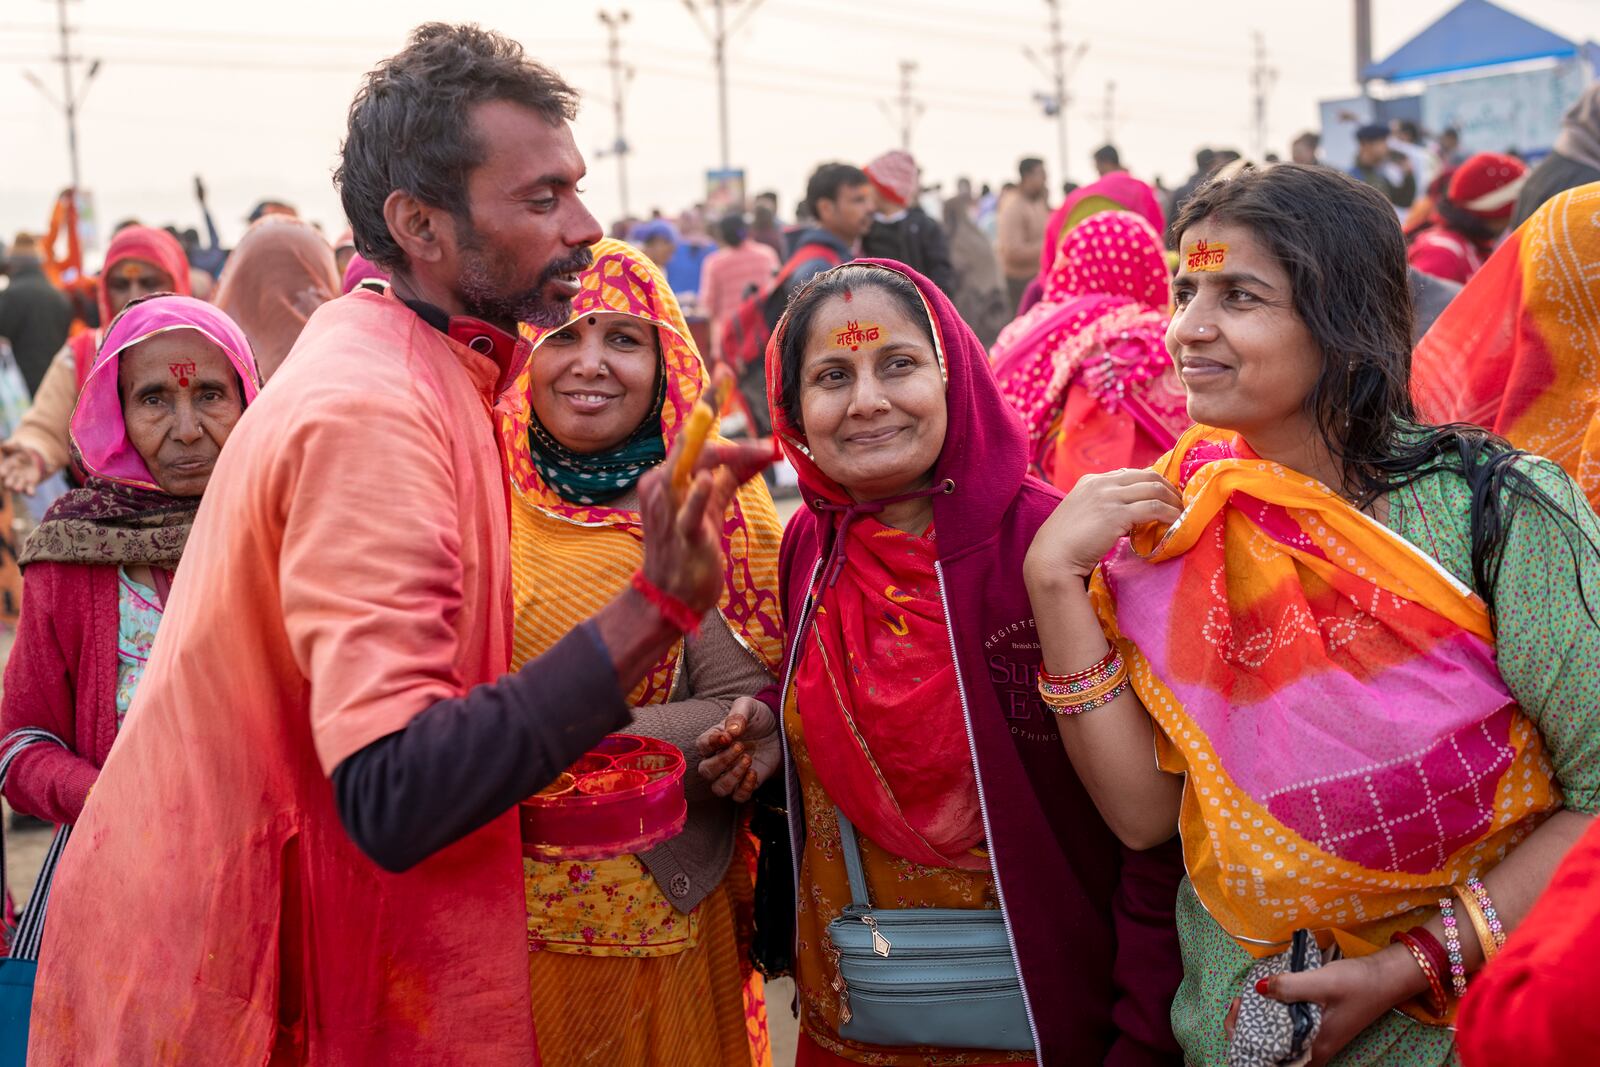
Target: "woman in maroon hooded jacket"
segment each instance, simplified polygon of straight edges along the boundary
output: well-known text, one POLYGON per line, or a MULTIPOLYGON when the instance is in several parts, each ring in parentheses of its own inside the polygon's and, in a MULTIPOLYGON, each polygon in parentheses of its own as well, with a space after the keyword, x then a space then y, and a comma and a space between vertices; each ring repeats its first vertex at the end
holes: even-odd
POLYGON ((1040 653, 1020 568, 1029 544, 1060 496, 1028 474, 1024 430, 995 387, 982 347, 937 287, 899 263, 864 260, 823 273, 796 297, 768 348, 768 372, 775 430, 799 474, 807 507, 788 524, 780 557, 780 581, 789 630, 784 687, 736 703, 725 723, 702 738, 702 773, 741 800, 784 762, 798 880, 796 976, 803 1022, 798 1064, 959 1064, 1035 1059, 1045 1064, 1155 1064, 1178 1059, 1166 1014, 1180 976, 1171 908, 1181 870, 1174 850, 1134 853, 1118 845, 1059 749, 1057 727, 1035 692, 1040 653), (867 1046, 839 1036, 843 1006, 824 928, 849 902, 837 809, 860 831, 860 850, 872 902, 881 907, 1001 909, 1026 1000, 1031 1052, 867 1046))

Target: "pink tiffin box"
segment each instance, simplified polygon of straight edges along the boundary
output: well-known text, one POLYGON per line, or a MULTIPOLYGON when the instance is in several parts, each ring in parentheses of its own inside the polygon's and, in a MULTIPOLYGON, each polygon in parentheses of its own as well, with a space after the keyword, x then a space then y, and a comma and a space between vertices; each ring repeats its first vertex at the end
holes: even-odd
POLYGON ((595 860, 644 851, 682 832, 687 812, 683 783, 686 764, 677 747, 654 739, 624 734, 610 735, 542 791, 519 805, 524 856, 543 861, 595 860))

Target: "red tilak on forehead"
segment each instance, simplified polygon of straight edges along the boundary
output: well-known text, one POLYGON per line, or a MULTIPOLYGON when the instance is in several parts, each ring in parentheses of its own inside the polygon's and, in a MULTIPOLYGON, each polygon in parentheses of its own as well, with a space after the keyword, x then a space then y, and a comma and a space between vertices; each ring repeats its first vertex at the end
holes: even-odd
POLYGON ((842 294, 844 302, 851 302, 853 299, 853 294, 850 289, 846 288, 842 294))
POLYGON ((191 378, 195 375, 197 368, 195 363, 191 361, 169 363, 169 373, 178 380, 179 388, 187 388, 191 378))

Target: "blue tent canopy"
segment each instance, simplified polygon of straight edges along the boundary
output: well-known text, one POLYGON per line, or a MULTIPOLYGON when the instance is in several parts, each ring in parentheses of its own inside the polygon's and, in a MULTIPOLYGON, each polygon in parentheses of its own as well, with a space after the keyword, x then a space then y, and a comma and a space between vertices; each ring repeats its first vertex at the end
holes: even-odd
POLYGON ((1486 0, 1464 0, 1382 61, 1369 65, 1362 73, 1363 79, 1399 82, 1450 72, 1545 58, 1560 58, 1576 55, 1578 45, 1486 0))

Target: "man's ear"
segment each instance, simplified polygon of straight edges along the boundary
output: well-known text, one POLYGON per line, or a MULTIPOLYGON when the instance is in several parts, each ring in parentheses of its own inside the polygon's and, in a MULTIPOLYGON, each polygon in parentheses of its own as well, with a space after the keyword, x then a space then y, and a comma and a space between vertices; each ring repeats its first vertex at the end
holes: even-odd
POLYGON ((454 238, 454 228, 446 210, 427 204, 400 190, 391 191, 384 203, 383 212, 390 234, 406 254, 408 261, 437 263, 445 253, 444 242, 454 238))

